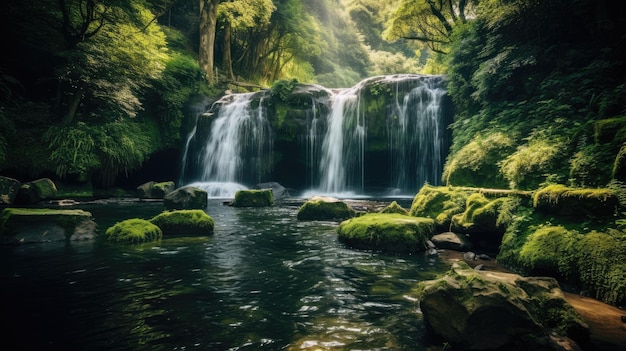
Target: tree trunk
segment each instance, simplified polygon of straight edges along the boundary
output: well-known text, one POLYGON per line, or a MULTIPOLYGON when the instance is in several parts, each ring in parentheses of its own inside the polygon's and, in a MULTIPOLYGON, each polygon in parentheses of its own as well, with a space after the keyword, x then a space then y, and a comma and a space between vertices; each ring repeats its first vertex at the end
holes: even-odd
POLYGON ((214 55, 214 48, 216 31, 217 17, 217 7, 220 1, 221 0, 200 0, 200 11, 199 34, 200 39, 199 46, 199 64, 205 75, 209 83, 213 83, 214 55))
POLYGON ((77 88, 73 93, 70 98, 67 112, 62 121, 62 125, 66 126, 71 124, 75 118, 82 99, 83 92, 83 88, 77 88))
POLYGON ((227 75, 227 79, 231 80, 235 80, 235 79, 232 67, 231 44, 231 36, 232 28, 230 22, 224 22, 224 34, 223 57, 223 68, 227 75))

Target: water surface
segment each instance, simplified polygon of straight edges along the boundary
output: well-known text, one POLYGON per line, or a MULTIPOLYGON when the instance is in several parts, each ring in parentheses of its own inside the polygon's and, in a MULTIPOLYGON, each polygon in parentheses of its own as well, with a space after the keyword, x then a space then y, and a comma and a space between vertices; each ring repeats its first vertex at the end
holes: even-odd
MULTIPOLYGON (((448 268, 444 262, 421 255, 399 255, 349 249, 336 240, 336 222, 301 222, 296 220, 297 206, 241 209, 223 206, 221 200, 211 200, 207 212, 216 220, 215 235, 208 237, 168 237, 158 242, 139 245, 110 244, 100 239, 84 242, 36 244, 0 247, 0 276, 4 343, 21 349, 114 350, 425 350, 423 336, 424 329, 416 301, 410 292, 418 281, 433 278, 448 268)), ((131 217, 150 218, 163 210, 162 203, 131 203, 112 205, 89 204, 77 206, 92 212, 102 232, 117 221, 131 217)))

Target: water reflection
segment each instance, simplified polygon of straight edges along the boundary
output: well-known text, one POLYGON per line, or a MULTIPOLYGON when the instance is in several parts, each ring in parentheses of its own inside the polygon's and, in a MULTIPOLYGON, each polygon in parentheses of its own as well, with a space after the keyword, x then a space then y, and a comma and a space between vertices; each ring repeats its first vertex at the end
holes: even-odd
MULTIPOLYGON (((336 240, 336 222, 300 222, 295 219, 297 207, 276 207, 262 209, 241 209, 224 206, 218 201, 212 201, 206 211, 216 220, 215 234, 209 237, 191 238, 165 238, 158 242, 133 246, 115 245, 101 241, 66 244, 47 244, 0 248, 0 283, 2 287, 2 323, 9 326, 7 343, 14 341, 26 349, 48 349, 59 346, 65 349, 165 350, 203 349, 208 350, 425 350, 421 343, 422 325, 411 290, 416 281, 428 279, 446 268, 444 263, 426 260, 422 255, 388 255, 346 248, 336 240)), ((110 223, 131 217, 125 210, 94 206, 90 209, 96 218, 106 218, 110 223)), ((136 206, 136 216, 148 218, 162 210, 153 204, 146 204, 146 208, 136 206)))

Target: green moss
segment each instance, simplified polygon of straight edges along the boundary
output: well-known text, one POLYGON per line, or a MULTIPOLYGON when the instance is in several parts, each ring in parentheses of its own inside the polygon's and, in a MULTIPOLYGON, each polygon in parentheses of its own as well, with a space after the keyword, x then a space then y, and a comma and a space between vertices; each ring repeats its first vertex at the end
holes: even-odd
POLYGON ((357 212, 344 202, 335 199, 319 198, 314 197, 303 204, 300 208, 297 214, 297 220, 324 220, 339 221, 354 217, 357 212))
POLYGON ((259 190, 241 190, 236 192, 233 204, 234 207, 265 207, 273 205, 273 194, 272 190, 268 189, 261 189, 259 190))
POLYGON ((175 211, 164 212, 152 218, 150 222, 158 226, 162 231, 164 235, 177 234, 186 234, 190 233, 204 235, 212 234, 214 230, 214 220, 206 213, 202 210, 179 210, 175 211))
POLYGON ((626 145, 623 145, 620 149, 614 161, 612 171, 612 178, 621 181, 626 181, 626 145))
POLYGON ((420 190, 413 200, 410 211, 410 216, 431 218, 435 220, 435 224, 438 231, 447 231, 450 225, 452 216, 456 214, 461 213, 465 210, 465 204, 470 192, 465 190, 460 190, 450 187, 435 187, 428 185, 424 185, 420 190))
POLYGON ((414 217, 397 214, 391 214, 372 213, 347 220, 341 223, 338 228, 338 237, 340 241, 353 247, 364 249, 372 249, 397 252, 415 252, 422 251, 427 247, 426 242, 434 233, 434 221, 431 219, 414 217))
POLYGON ((576 253, 576 243, 581 239, 581 235, 574 231, 570 231, 561 226, 544 226, 537 230, 528 237, 526 242, 522 247, 519 254, 519 262, 528 274, 537 275, 545 275, 555 277, 563 277, 567 279, 575 279, 577 274, 576 263, 574 257, 576 253))
POLYGON ((619 199, 613 190, 604 188, 602 189, 583 189, 569 188, 563 185, 549 185, 535 192, 533 200, 534 207, 540 211, 581 219, 592 217, 601 217, 614 216, 619 205, 619 199))
POLYGON ((393 213, 405 215, 409 215, 409 211, 408 211, 402 207, 395 201, 394 201, 380 211, 380 213, 393 213))
POLYGON ((626 115, 618 117, 596 121, 594 128, 594 138, 596 143, 601 144, 606 143, 610 143, 615 141, 620 143, 626 140, 626 115))
POLYGON ((508 179, 510 188, 529 189, 535 189, 546 180, 546 175, 556 173, 563 157, 561 151, 566 147, 557 140, 534 139, 527 144, 519 147, 517 151, 505 158, 500 164, 500 169, 505 179, 508 179))
POLYGON ((457 152, 449 155, 448 159, 444 168, 443 179, 447 185, 457 185, 483 187, 483 186, 492 187, 504 188, 508 187, 507 181, 502 176, 499 170, 498 163, 514 151, 514 146, 513 139, 509 136, 502 133, 493 133, 486 136, 476 136, 472 141, 465 145, 457 152))
POLYGON ((107 229, 104 235, 105 239, 110 241, 130 243, 138 243, 154 241, 162 238, 162 231, 159 227, 147 220, 134 218, 136 219, 128 219, 117 223, 107 229))

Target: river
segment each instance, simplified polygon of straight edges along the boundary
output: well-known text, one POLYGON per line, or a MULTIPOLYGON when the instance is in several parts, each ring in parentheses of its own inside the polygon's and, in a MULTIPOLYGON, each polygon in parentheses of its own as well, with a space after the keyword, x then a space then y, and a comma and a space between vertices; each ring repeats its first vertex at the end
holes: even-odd
MULTIPOLYGON (((81 242, 32 244, 0 247, 0 276, 3 335, 3 343, 24 350, 412 350, 426 350, 425 332, 417 302, 411 293, 417 282, 433 278, 450 267, 444 260, 420 255, 389 254, 351 249, 338 242, 336 235, 337 222, 301 222, 296 219, 298 206, 291 204, 262 208, 235 208, 223 205, 221 200, 210 200, 206 212, 215 220, 215 234, 208 237, 166 237, 157 242, 138 245, 112 244, 101 239, 81 242)), ((92 212, 101 233, 117 221, 129 218, 150 218, 164 210, 160 202, 129 202, 113 204, 88 203, 77 207, 92 212)), ((406 198, 402 204, 406 209, 410 204, 406 198)))

